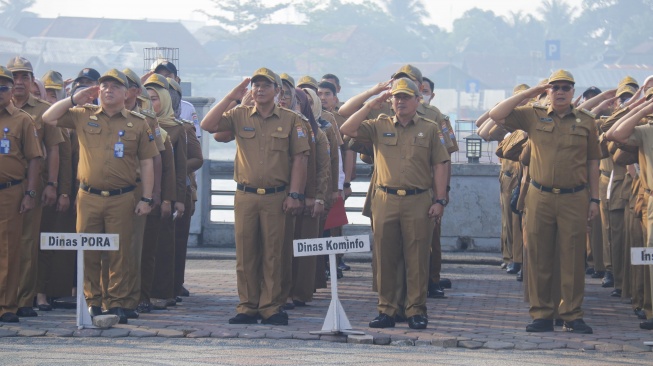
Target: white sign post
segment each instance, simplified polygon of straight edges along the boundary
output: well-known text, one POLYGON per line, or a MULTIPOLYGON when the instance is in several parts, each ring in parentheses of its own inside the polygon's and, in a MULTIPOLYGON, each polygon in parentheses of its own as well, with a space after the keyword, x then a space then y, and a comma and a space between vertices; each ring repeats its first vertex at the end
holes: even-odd
MULTIPOLYGON (((652 301, 653 301, 653 247, 632 247, 631 250, 631 265, 649 265, 650 273, 652 301)), ((645 341, 644 344, 649 346, 653 346, 653 341, 645 341)))
POLYGON ((78 329, 92 328, 96 328, 93 324, 89 313, 84 294, 84 251, 88 250, 103 251, 117 251, 119 248, 119 234, 99 234, 77 233, 41 233, 40 250, 77 250, 77 256, 77 325, 78 329))
POLYGON ((352 236, 306 239, 293 240, 293 249, 295 257, 306 256, 329 255, 330 270, 331 292, 332 299, 321 331, 311 331, 310 334, 337 334, 341 333, 346 334, 363 335, 365 332, 354 331, 338 298, 338 292, 336 262, 336 254, 356 252, 370 252, 370 242, 368 234, 367 235, 352 236))

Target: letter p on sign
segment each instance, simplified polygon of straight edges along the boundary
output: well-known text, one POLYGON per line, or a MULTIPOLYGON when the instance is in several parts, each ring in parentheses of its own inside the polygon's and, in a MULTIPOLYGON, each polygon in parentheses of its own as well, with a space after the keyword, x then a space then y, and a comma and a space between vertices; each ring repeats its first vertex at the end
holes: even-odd
POLYGON ((552 61, 561 59, 560 44, 560 40, 546 40, 545 43, 545 49, 546 61, 550 60, 552 61))

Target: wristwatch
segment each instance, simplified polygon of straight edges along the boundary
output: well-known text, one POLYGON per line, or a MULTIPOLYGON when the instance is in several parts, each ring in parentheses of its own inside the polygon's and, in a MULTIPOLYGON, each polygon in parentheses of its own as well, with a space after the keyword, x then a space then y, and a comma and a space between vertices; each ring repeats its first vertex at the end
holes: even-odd
POLYGON ((49 186, 58 187, 58 182, 56 182, 48 181, 47 184, 49 186))
POLYGON ((324 205, 324 200, 319 199, 315 199, 315 203, 317 204, 324 205))
POLYGON ((600 199, 595 198, 591 198, 590 201, 590 202, 594 202, 595 203, 600 204, 600 199))
POLYGON ((448 203, 448 200, 445 198, 441 199, 436 199, 432 202, 435 204, 440 204, 444 207, 446 207, 448 203))
POLYGON ((343 184, 343 188, 351 188, 351 183, 349 182, 344 182, 343 184))
POLYGON ((69 196, 68 194, 62 194, 59 196, 66 198, 70 197, 69 196))
POLYGON ((147 203, 150 205, 152 205, 154 201, 153 200, 152 198, 141 197, 140 201, 147 203))
POLYGON ((304 201, 305 199, 305 195, 303 194, 299 194, 299 199, 300 201, 304 201))
POLYGON ((28 197, 35 198, 36 196, 36 191, 34 190, 28 190, 26 191, 25 192, 25 196, 30 196, 28 197))
POLYGON ((300 194, 296 192, 291 192, 287 195, 293 199, 300 199, 300 194))

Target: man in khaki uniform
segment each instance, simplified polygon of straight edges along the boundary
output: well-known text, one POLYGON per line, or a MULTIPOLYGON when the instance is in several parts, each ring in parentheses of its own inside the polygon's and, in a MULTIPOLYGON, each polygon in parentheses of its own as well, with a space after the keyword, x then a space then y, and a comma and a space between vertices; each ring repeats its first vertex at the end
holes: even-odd
POLYGON ((281 309, 282 301, 282 257, 287 215, 299 212, 305 186, 307 170, 308 135, 302 126, 301 118, 295 113, 277 106, 274 101, 280 87, 277 82, 278 75, 266 68, 261 68, 242 82, 209 111, 201 123, 201 127, 210 133, 230 131, 236 139, 238 149, 235 160, 234 179, 238 184, 234 202, 238 293, 240 298, 236 316, 229 320, 229 324, 252 324, 257 322, 257 315, 261 315, 263 324, 288 325, 288 315, 281 309), (231 104, 242 99, 249 92, 247 86, 251 83, 251 93, 255 106, 241 106, 228 110, 231 104))
POLYGON ((429 257, 434 221, 439 221, 446 203, 447 168, 445 162, 450 161, 446 150, 440 142, 437 125, 417 115, 417 109, 421 105, 419 87, 408 78, 401 78, 395 81, 391 93, 387 92, 367 103, 343 124, 341 131, 346 135, 374 145, 376 178, 373 183, 376 190, 372 206, 374 240, 378 268, 376 276, 379 295, 378 316, 368 324, 373 328, 395 327, 395 317, 400 310, 401 293, 398 289, 405 284, 397 279, 405 278, 406 293, 405 312, 411 329, 423 329, 427 327, 426 300, 429 269, 429 257), (396 113, 394 117, 383 114, 372 120, 366 118, 374 108, 381 106, 391 95, 393 96, 392 106, 396 113), (435 196, 431 201, 428 193, 432 188, 435 196), (397 275, 398 271, 406 270, 404 276, 397 275))
MULTIPOLYGON (((131 239, 133 234, 133 215, 147 215, 151 208, 154 177, 152 158, 158 154, 153 132, 148 126, 143 115, 124 108, 129 83, 124 73, 112 68, 100 78, 100 86, 86 88, 72 96, 56 103, 43 115, 44 122, 62 127, 73 128, 78 132, 80 147, 79 175, 80 191, 77 200, 77 231, 81 233, 118 233, 120 240, 119 250, 108 252, 109 277, 108 294, 108 312, 118 316, 121 324, 127 323, 127 316, 124 311, 128 304, 134 281, 130 279, 140 274, 132 272, 135 268, 131 239), (137 204, 132 192, 136 186, 137 170, 140 166, 143 194, 137 204), (84 104, 100 96, 101 106, 84 104), (79 103, 84 106, 75 108, 79 103)), ((87 251, 85 255, 84 291, 91 316, 101 315, 102 291, 100 283, 102 251, 87 251)))
POLYGON ((525 234, 528 245, 527 265, 530 311, 533 321, 525 329, 530 332, 540 332, 553 331, 555 304, 552 298, 553 272, 556 250, 559 250, 561 281, 561 299, 558 310, 560 318, 564 320, 563 329, 571 332, 588 334, 592 333, 592 328, 585 324, 581 307, 584 296, 584 261, 587 220, 593 219, 598 213, 598 161, 600 153, 594 115, 584 110, 578 110, 571 105, 574 89, 574 78, 568 71, 560 70, 550 75, 549 84, 538 85, 501 102, 490 111, 490 118, 509 129, 521 129, 528 133, 531 146, 530 172, 532 185, 526 196, 526 213, 525 234), (547 90, 552 104, 548 107, 538 105, 517 107, 525 97, 535 97, 547 90))
POLYGON ((0 66, 0 167, 0 234, 0 322, 18 322, 17 309, 17 299, 20 271, 21 245, 20 241, 24 214, 35 208, 35 196, 29 193, 37 190, 41 160, 43 154, 33 120, 29 114, 15 107, 12 103, 14 80, 11 71, 4 67, 0 66), (27 170, 27 181, 25 181, 25 174, 27 170))
POLYGON ((52 126, 44 126, 41 117, 50 104, 33 96, 31 90, 34 80, 32 64, 27 60, 18 56, 8 61, 7 68, 12 72, 14 79, 13 104, 31 115, 34 120, 40 142, 45 145, 45 164, 42 164, 41 170, 46 179, 39 178, 34 193, 35 207, 26 214, 23 223, 21 243, 20 277, 18 291, 18 308, 17 315, 21 317, 31 317, 38 315, 32 308, 36 292, 38 272, 38 259, 40 235, 40 225, 43 205, 49 206, 54 204, 57 199, 57 193, 59 162, 59 144, 64 141, 61 131, 57 128, 52 126))

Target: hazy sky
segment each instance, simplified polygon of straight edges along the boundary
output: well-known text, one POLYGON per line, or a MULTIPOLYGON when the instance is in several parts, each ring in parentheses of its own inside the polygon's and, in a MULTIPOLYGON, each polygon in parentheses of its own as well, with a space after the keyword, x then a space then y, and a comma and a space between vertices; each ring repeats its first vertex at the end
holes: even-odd
MULTIPOLYGON (((213 2, 209 0, 165 1, 157 0, 111 0, 107 1, 89 0, 37 0, 35 4, 30 10, 42 17, 70 16, 143 19, 197 20, 202 21, 207 18, 193 10, 199 9, 214 10, 213 2)), ((499 15, 507 15, 511 12, 521 12, 536 14, 542 0, 423 0, 430 14, 429 22, 450 30, 453 20, 459 17, 467 10, 476 7, 486 10, 492 10, 499 15)), ((564 0, 569 4, 579 9, 583 0, 564 0)), ((280 15, 280 20, 292 18, 292 14, 280 15)), ((281 2, 277 0, 263 0, 264 3, 273 4, 281 2)), ((296 3, 298 0, 289 0, 296 3)))

